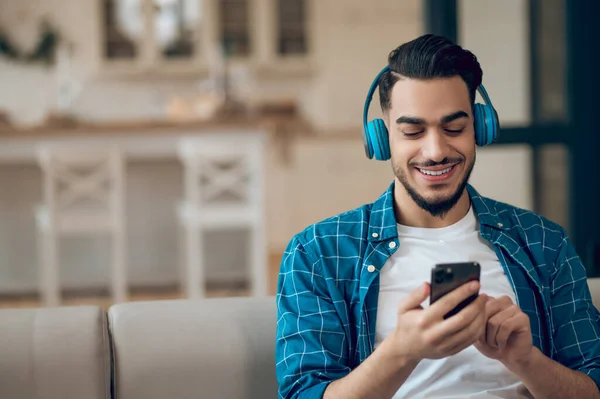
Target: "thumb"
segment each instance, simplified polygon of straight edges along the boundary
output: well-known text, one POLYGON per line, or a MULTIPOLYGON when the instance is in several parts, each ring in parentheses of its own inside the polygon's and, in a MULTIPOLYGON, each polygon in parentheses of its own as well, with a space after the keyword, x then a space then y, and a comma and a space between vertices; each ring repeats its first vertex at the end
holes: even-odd
POLYGON ((420 308, 420 304, 428 297, 430 292, 430 288, 429 283, 423 283, 422 285, 413 291, 405 298, 400 302, 398 310, 399 313, 404 313, 408 311, 416 308, 420 308))

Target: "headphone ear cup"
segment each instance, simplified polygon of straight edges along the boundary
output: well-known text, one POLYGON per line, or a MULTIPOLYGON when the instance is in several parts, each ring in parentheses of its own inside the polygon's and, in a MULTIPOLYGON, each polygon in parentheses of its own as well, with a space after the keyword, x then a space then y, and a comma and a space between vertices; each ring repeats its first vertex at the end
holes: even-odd
POLYGON ((368 147, 368 153, 377 160, 385 161, 390 159, 389 138, 388 132, 384 122, 382 119, 375 119, 368 123, 366 131, 366 139, 365 146, 368 147))
POLYGON ((490 106, 478 103, 474 105, 474 125, 476 144, 482 147, 487 145, 496 140, 498 133, 498 119, 495 110, 490 106))

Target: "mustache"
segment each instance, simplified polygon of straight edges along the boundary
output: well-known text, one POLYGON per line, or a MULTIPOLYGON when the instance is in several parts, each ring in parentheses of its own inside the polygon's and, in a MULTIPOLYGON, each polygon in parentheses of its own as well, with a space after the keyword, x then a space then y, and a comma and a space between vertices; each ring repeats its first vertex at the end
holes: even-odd
POLYGON ((438 162, 432 160, 428 160, 423 162, 410 162, 409 165, 415 167, 420 167, 420 168, 440 166, 457 164, 463 161, 463 158, 449 158, 447 157, 438 162))

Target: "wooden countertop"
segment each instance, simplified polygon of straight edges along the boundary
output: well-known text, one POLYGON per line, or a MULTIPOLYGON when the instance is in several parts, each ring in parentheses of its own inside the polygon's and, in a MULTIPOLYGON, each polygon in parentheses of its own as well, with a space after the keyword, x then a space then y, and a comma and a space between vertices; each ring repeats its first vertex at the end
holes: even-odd
POLYGON ((217 130, 264 129, 271 131, 274 135, 294 133, 293 135, 310 135, 312 130, 306 121, 296 115, 234 115, 202 121, 138 120, 100 123, 86 122, 70 122, 66 121, 56 122, 29 128, 21 128, 4 125, 0 127, 0 138, 16 138, 41 139, 62 136, 83 136, 88 137, 112 135, 157 133, 162 134, 177 133, 181 131, 212 131, 217 130))
POLYGON ((171 157, 176 151, 175 144, 178 136, 183 135, 232 131, 236 133, 263 131, 267 134, 283 162, 288 163, 291 159, 291 143, 298 137, 312 137, 315 133, 309 124, 302 118, 294 114, 273 112, 265 114, 228 115, 208 120, 185 121, 155 120, 128 121, 108 123, 73 122, 56 120, 44 125, 28 128, 18 128, 0 124, 0 163, 29 162, 34 159, 35 142, 49 140, 80 139, 88 143, 109 141, 121 146, 134 158, 152 158, 171 157))

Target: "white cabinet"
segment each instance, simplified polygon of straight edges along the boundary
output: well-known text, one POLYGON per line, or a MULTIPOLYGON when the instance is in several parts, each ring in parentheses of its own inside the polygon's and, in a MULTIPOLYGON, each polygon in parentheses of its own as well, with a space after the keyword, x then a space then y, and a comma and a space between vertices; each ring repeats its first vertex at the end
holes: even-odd
POLYGON ((100 56, 102 72, 121 75, 137 75, 145 73, 203 75, 220 67, 219 53, 225 53, 233 64, 241 64, 255 71, 288 73, 309 72, 314 47, 311 40, 312 0, 100 0, 100 56))

